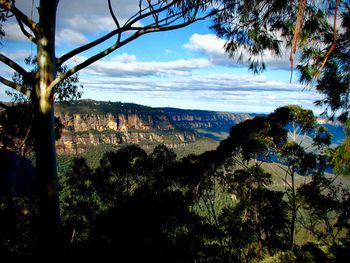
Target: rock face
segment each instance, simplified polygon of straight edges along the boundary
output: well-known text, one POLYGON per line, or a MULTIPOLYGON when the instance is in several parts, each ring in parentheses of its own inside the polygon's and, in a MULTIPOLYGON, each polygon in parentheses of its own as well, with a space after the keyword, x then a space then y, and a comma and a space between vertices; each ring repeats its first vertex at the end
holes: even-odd
POLYGON ((57 142, 56 146, 58 153, 81 153, 91 146, 95 146, 99 144, 109 144, 113 145, 134 143, 149 142, 169 143, 173 145, 191 142, 196 140, 196 136, 195 132, 178 129, 167 115, 161 112, 145 108, 141 110, 135 110, 134 105, 127 105, 127 107, 119 107, 125 104, 116 103, 113 110, 107 109, 105 113, 99 108, 106 106, 105 103, 89 101, 78 101, 78 105, 90 110, 88 114, 86 110, 81 110, 76 104, 70 105, 58 105, 57 109, 56 117, 59 117, 64 127, 60 138, 57 142))
POLYGON ((61 137, 57 142, 56 146, 58 153, 62 153, 71 154, 84 152, 94 146, 101 144, 108 144, 115 145, 148 142, 163 143, 170 147, 175 148, 179 146, 196 140, 200 135, 194 130, 199 129, 210 129, 214 131, 221 131, 228 132, 231 126, 246 119, 251 118, 251 116, 246 114, 238 114, 193 110, 184 110, 169 108, 152 108, 134 104, 115 102, 101 102, 89 100, 83 100, 68 104, 59 104, 56 108, 56 116, 59 117, 64 127, 61 137))
POLYGON ((113 114, 102 115, 94 114, 57 114, 64 126, 61 137, 57 143, 57 149, 59 153, 78 153, 83 151, 88 146, 95 146, 99 144, 110 144, 115 145, 122 144, 146 142, 154 142, 165 143, 169 137, 173 137, 173 140, 179 143, 184 143, 196 140, 196 136, 194 132, 177 130, 170 121, 167 116, 159 116, 162 118, 155 120, 150 115, 145 118, 140 118, 140 116, 133 114, 128 115, 122 114, 113 115, 113 114))
POLYGON ((195 110, 187 110, 172 108, 162 108, 161 110, 165 113, 169 115, 174 123, 180 127, 196 129, 209 129, 213 131, 224 132, 229 132, 230 128, 236 124, 246 120, 252 118, 252 115, 246 114, 236 114, 225 112, 218 112, 195 110))

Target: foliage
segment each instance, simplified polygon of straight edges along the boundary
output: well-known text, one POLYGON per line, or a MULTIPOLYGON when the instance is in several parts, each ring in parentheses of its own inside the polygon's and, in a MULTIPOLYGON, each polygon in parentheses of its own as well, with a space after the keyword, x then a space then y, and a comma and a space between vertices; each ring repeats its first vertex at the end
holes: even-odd
MULTIPOLYGON (((328 225, 334 222, 328 220, 331 210, 340 212, 336 224, 348 233, 349 195, 342 192, 338 208, 333 210, 335 194, 322 193, 323 181, 317 181, 316 175, 324 174, 319 155, 314 159, 297 140, 297 134, 305 135, 313 126, 313 118, 308 112, 297 107, 287 107, 264 118, 257 118, 232 129, 229 138, 221 143, 218 149, 198 156, 190 156, 177 162, 174 153, 163 147, 158 147, 148 156, 140 147, 132 146, 108 153, 102 158, 99 169, 92 170, 83 159, 75 160, 67 178, 63 178, 62 184, 66 190, 62 196, 66 247, 67 255, 86 255, 127 256, 131 260, 179 262, 228 261, 247 261, 262 259, 264 254, 281 252, 274 258, 294 261, 293 254, 285 251, 284 233, 285 220, 289 220, 288 246, 299 258, 298 249, 294 247, 294 235, 299 207, 299 197, 305 197, 305 207, 310 210, 311 217, 318 214, 328 225), (237 205, 224 208, 213 224, 207 223, 205 219, 192 210, 195 203, 204 195, 216 196, 215 168, 230 159, 244 168, 234 172, 226 184, 230 190, 242 194, 237 205), (279 158, 286 166, 286 177, 291 177, 291 182, 285 179, 287 199, 283 199, 283 193, 270 191, 267 185, 269 176, 259 168, 261 161, 270 157, 279 158), (312 171, 315 180, 308 186, 314 191, 314 196, 297 191, 294 184, 295 173, 303 170, 312 171), (288 141, 288 125, 293 128, 292 142, 288 141), (315 207, 308 208, 310 200, 316 200, 315 207), (250 160, 256 161, 256 166, 249 167, 250 160), (286 219, 285 207, 290 211, 286 219), (326 207, 320 207, 320 203, 326 203, 326 207)), ((36 222, 40 233, 38 241, 48 254, 54 254, 58 240, 59 227, 55 199, 55 161, 53 133, 53 95, 58 91, 56 87, 77 72, 140 36, 155 31, 165 31, 180 28, 212 14, 205 13, 210 1, 140 1, 140 10, 121 27, 110 5, 110 13, 116 25, 115 30, 58 58, 55 57, 55 20, 58 1, 40 1, 38 23, 20 12, 15 5, 15 1, 3 0, 1 4, 1 13, 5 12, 15 16, 23 34, 37 45, 39 62, 44 55, 46 63, 38 65, 38 75, 27 71, 4 55, 0 56, 1 62, 21 74, 19 83, 1 78, 1 82, 26 94, 31 93, 35 113, 40 122, 36 122, 37 153, 41 206, 40 220, 36 222), (55 70, 71 58, 107 40, 114 35, 118 39, 108 47, 75 66, 60 73, 55 70), (35 85, 41 92, 32 92, 35 85), (45 198, 43 192, 54 199, 45 198)), ((316 1, 228 1, 223 2, 224 11, 217 16, 214 27, 219 35, 228 37, 227 50, 232 54, 242 47, 253 55, 250 59, 251 68, 257 72, 266 68, 260 59, 266 49, 279 56, 282 45, 292 46, 290 61, 293 69, 293 56, 299 43, 302 47, 307 39, 319 40, 328 30, 326 20, 332 10, 327 1, 323 5, 316 1)), ((331 82, 338 84, 336 95, 330 93, 336 107, 347 108, 347 97, 338 99, 346 93, 348 83, 338 75, 348 70, 336 61, 332 66, 332 58, 326 53, 321 61, 328 61, 325 71, 331 73, 320 86, 320 90, 327 94, 331 82)), ((327 259, 319 246, 309 245, 299 249, 308 253, 300 260, 311 261, 327 259)), ((334 242, 329 249, 334 254, 335 260, 344 258, 349 241, 346 235, 341 242, 334 242)), ((315 147, 320 148, 329 143, 323 130, 316 133, 315 147)), ((341 1, 342 6, 335 5, 335 15, 348 1, 341 1)), ((15 214, 4 205, 5 216, 15 214)), ((2 239, 6 251, 12 248, 2 239)), ((349 38, 345 36, 343 42, 346 49, 349 38)), ((17 231, 11 241, 17 242, 17 231)), ((329 38, 321 43, 330 44, 329 38)), ((23 250, 16 254, 26 254, 23 250)))
MULTIPOLYGON (((219 150, 177 159, 175 153, 163 145, 158 145, 148 154, 138 146, 130 145, 104 154, 97 169, 91 169, 84 158, 77 158, 73 160, 67 172, 60 175, 64 250, 62 256, 113 256, 117 259, 126 257, 132 261, 142 260, 176 262, 261 262, 316 262, 323 259, 338 259, 346 257, 349 226, 349 191, 339 191, 339 186, 333 186, 332 182, 321 176, 315 176, 310 184, 304 185, 297 190, 298 206, 304 217, 298 216, 298 227, 305 227, 319 241, 324 240, 328 242, 300 245, 296 244, 293 251, 289 250, 290 244, 291 200, 287 192, 270 190, 271 174, 265 172, 261 167, 261 162, 254 160, 250 162, 240 161, 240 151, 235 152, 233 158, 229 158, 223 162, 219 150)), ((18 213, 13 213, 8 208, 10 199, 4 199, 0 210, 4 216, 1 220, 11 219, 3 223, 4 228, 0 228, 6 238, 1 240, 1 249, 9 255, 31 255, 34 244, 33 237, 33 228, 37 207, 35 202, 30 206, 24 206, 30 216, 23 221, 18 213), (21 220, 16 227, 7 225, 14 220, 21 220)), ((292 163, 300 163, 303 156, 296 153, 292 163)), ((246 134, 256 139, 255 135, 247 130, 246 134)), ((270 127, 265 119, 263 128, 270 127)), ((264 148, 258 147, 257 152, 264 148)))
POLYGON ((106 209, 103 205, 101 198, 97 193, 96 184, 97 179, 95 177, 92 170, 87 165, 85 159, 81 158, 77 158, 72 161, 71 169, 61 180, 61 184, 62 188, 61 193, 62 220, 69 230, 71 234, 70 240, 71 244, 88 242, 90 238, 90 229, 93 225, 93 220, 106 209))
POLYGON ((291 70, 293 69, 294 63, 293 55, 295 54, 298 46, 302 47, 306 44, 324 33, 324 29, 321 25, 327 24, 327 15, 333 13, 333 7, 330 3, 321 1, 280 1, 276 0, 272 1, 235 1, 223 0, 224 10, 217 15, 214 22, 213 28, 220 37, 224 37, 227 41, 225 46, 227 51, 231 56, 235 56, 241 60, 245 57, 249 57, 248 62, 252 70, 257 73, 265 70, 266 66, 263 60, 265 53, 268 52, 277 57, 282 55, 285 48, 290 47, 290 52, 291 70))
POLYGON ((345 5, 342 9, 341 17, 341 27, 337 31, 336 44, 332 52, 328 54, 333 44, 334 30, 328 25, 319 26, 324 32, 315 37, 314 41, 308 44, 303 50, 301 62, 298 68, 300 71, 300 81, 309 84, 315 85, 317 91, 323 94, 323 99, 316 101, 315 104, 325 108, 324 115, 330 114, 331 119, 335 117, 336 113, 340 111, 339 119, 344 122, 349 118, 349 94, 350 80, 349 76, 350 72, 350 59, 349 55, 350 35, 350 7, 345 5), (324 62, 324 56, 329 56, 322 71, 320 71, 320 65, 324 62), (313 43, 319 43, 315 46, 313 43))
POLYGON ((90 251, 85 250, 81 253, 101 253, 106 256, 118 251, 119 256, 128 256, 129 260, 144 259, 157 260, 166 259, 177 263, 179 258, 190 260, 197 257, 198 251, 203 244, 199 237, 201 233, 193 232, 193 228, 201 226, 201 219, 190 211, 190 206, 192 202, 177 186, 178 179, 173 171, 176 160, 176 156, 173 151, 162 145, 157 146, 148 156, 139 146, 132 145, 120 149, 115 152, 107 152, 101 160, 100 167, 92 171, 86 164, 84 159, 76 159, 73 163, 71 170, 62 180, 62 210, 65 230, 69 233, 71 244, 67 244, 67 252, 75 254, 80 253, 78 248, 83 249, 86 245, 90 251), (192 236, 197 235, 196 239, 192 240, 192 236))
MULTIPOLYGON (((55 100, 59 102, 70 102, 81 98, 82 94, 82 90, 83 86, 79 84, 79 73, 75 73, 75 74, 66 79, 59 83, 55 88, 55 100)), ((15 72, 11 80, 16 84, 20 85, 24 87, 29 91, 33 91, 34 87, 33 88, 33 83, 31 83, 20 74, 17 72, 15 72)), ((14 102, 28 102, 33 98, 29 98, 24 95, 23 94, 13 90, 6 90, 6 94, 12 97, 14 102)), ((37 61, 37 57, 28 56, 24 61, 27 66, 31 68, 30 73, 31 75, 35 75, 38 70, 37 61)), ((68 66, 62 66, 58 68, 57 73, 58 75, 66 73, 68 70, 68 66)))
POLYGON ((338 174, 346 175, 350 175, 350 125, 350 121, 347 121, 345 127, 347 131, 347 137, 343 143, 334 151, 332 158, 332 162, 334 166, 334 171, 338 174))
POLYGON ((0 250, 3 257, 29 256, 33 255, 35 240, 35 227, 34 223, 37 212, 37 199, 32 197, 8 197, 0 196, 0 250))
POLYGON ((286 210, 287 206, 283 198, 283 193, 269 190, 268 186, 270 182, 271 175, 266 173, 257 165, 248 168, 235 170, 232 175, 229 173, 224 176, 223 183, 228 192, 238 200, 235 206, 225 208, 220 216, 220 221, 225 232, 226 236, 225 240, 226 244, 227 253, 231 254, 230 258, 234 255, 239 262, 250 262, 254 259, 258 258, 262 258, 263 253, 266 251, 273 253, 286 247, 287 233, 287 225, 286 210))
MULTIPOLYGON (((276 109, 274 112, 266 117, 257 117, 232 127, 229 138, 221 142, 218 148, 219 156, 224 159, 231 158, 237 163, 244 167, 244 171, 235 175, 240 178, 242 174, 250 175, 248 164, 250 160, 254 160, 259 166, 259 162, 275 160, 286 166, 286 168, 281 167, 285 173, 285 178, 282 179, 285 185, 285 196, 287 200, 286 204, 290 230, 289 237, 289 247, 293 249, 295 242, 296 225, 298 218, 298 211, 300 207, 300 203, 298 194, 296 190, 295 179, 296 174, 310 175, 324 172, 326 160, 322 150, 327 147, 330 142, 330 137, 328 132, 325 127, 316 127, 316 121, 312 111, 303 109, 299 106, 291 105, 276 109), (313 134, 314 144, 317 148, 319 152, 307 151, 303 145, 304 138, 309 134, 313 134)), ((241 192, 239 196, 245 195, 241 192)))
MULTIPOLYGON (((59 1, 39 1, 36 15, 25 13, 18 9, 14 0, 0 0, 0 13, 7 15, 0 20, 1 34, 3 18, 14 17, 20 31, 35 47, 37 59, 37 69, 33 71, 16 63, 15 59, 5 56, 6 51, 0 54, 0 62, 18 74, 12 81, 2 76, 0 82, 9 87, 14 91, 18 91, 25 95, 33 106, 36 164, 38 176, 39 197, 40 223, 38 229, 38 241, 39 253, 49 255, 53 254, 58 255, 60 246, 60 221, 58 184, 54 133, 54 99, 61 99, 71 92, 78 94, 76 87, 70 80, 76 73, 143 35, 153 32, 169 31, 185 27, 197 21, 206 18, 214 13, 208 10, 213 1, 201 1, 197 0, 185 1, 146 1, 140 0, 137 12, 128 19, 122 19, 125 23, 121 25, 113 10, 113 5, 108 1, 109 13, 116 26, 103 35, 99 35, 89 43, 76 48, 57 58, 56 45, 56 24, 59 1), (70 68, 65 67, 67 61, 78 55, 92 49, 94 53, 90 53, 89 57, 70 68), (60 95, 60 85, 65 85, 60 95), (116 41, 109 41, 112 37, 116 37, 116 41)), ((78 79, 73 77, 73 82, 78 79)))
MULTIPOLYGON (((33 151, 34 147, 34 138, 33 123, 34 119, 33 114, 33 109, 31 105, 27 102, 19 102, 11 106, 6 106, 5 110, 0 112, 0 148, 7 149, 11 150, 24 157, 29 153, 33 151)), ((63 126, 59 118, 55 116, 55 139, 57 140, 60 138, 63 126)))

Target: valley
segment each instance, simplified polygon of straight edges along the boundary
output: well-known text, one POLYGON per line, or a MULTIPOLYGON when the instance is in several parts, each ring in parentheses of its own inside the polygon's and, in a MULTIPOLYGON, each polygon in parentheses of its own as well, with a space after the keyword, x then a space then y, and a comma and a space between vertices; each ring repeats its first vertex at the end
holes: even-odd
MULTIPOLYGON (((147 151, 151 151, 157 144, 163 144, 172 149, 181 157, 191 154, 199 154, 216 148, 220 141, 227 137, 231 127, 248 119, 252 119, 256 114, 221 112, 198 110, 189 110, 173 108, 154 108, 131 103, 93 101, 95 100, 81 100, 68 103, 61 103, 57 105, 56 114, 63 126, 61 137, 57 142, 56 146, 58 154, 64 154, 73 155, 86 154, 97 146, 107 149, 111 149, 130 144, 138 144, 147 151)), ((327 121, 323 118, 319 118, 318 123, 327 126, 333 135, 332 141, 334 145, 338 145, 344 138, 344 132, 338 124, 327 121)))

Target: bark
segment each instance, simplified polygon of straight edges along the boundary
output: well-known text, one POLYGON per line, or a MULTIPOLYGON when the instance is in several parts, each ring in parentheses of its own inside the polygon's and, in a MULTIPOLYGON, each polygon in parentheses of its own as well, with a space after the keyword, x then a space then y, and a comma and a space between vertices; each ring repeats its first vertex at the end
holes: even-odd
POLYGON ((38 181, 39 203, 38 235, 37 243, 38 253, 41 255, 49 255, 51 256, 59 254, 60 248, 60 221, 59 200, 58 183, 56 163, 55 135, 54 130, 54 97, 49 87, 56 76, 57 71, 55 53, 55 23, 58 0, 41 0, 39 9, 40 19, 37 30, 37 47, 38 71, 36 79, 35 91, 32 98, 34 107, 35 119, 34 126, 35 142, 36 164, 38 181))
POLYGON ((292 250, 294 249, 295 237, 295 230, 297 213, 296 202, 295 183, 295 176, 294 168, 292 168, 291 178, 292 188, 292 201, 291 199, 292 205, 291 209, 292 214, 290 232, 290 249, 292 250))
POLYGON ((56 168, 56 158, 54 132, 54 110, 52 106, 47 112, 42 112, 40 107, 36 107, 35 118, 35 142, 36 164, 38 181, 39 205, 38 240, 37 238, 38 252, 41 254, 55 254, 59 253, 60 241, 60 218, 59 205, 58 182, 56 168))

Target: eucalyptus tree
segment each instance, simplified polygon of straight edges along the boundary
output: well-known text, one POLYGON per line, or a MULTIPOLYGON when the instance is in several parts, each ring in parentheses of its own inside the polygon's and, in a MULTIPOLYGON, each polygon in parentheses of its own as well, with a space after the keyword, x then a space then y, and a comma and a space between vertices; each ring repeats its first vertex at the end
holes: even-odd
MULTIPOLYGON (((56 58, 56 31, 57 11, 59 0, 48 1, 40 0, 38 4, 38 17, 37 22, 32 16, 21 11, 14 0, 0 0, 1 22, 6 24, 6 19, 14 16, 23 35, 36 47, 37 65, 36 73, 32 74, 13 59, 7 56, 4 51, 0 53, 0 62, 18 73, 23 78, 30 88, 10 80, 4 76, 0 76, 1 83, 31 98, 34 111, 34 128, 36 163, 38 178, 40 222, 38 224, 39 228, 38 243, 41 252, 59 252, 60 226, 59 201, 57 184, 56 157, 54 131, 54 99, 57 86, 76 73, 131 42, 145 34, 167 31, 182 28, 213 14, 208 8, 212 1, 201 1, 197 0, 183 1, 177 1, 160 0, 156 1, 146 0, 134 1, 139 8, 137 12, 123 23, 116 17, 111 0, 104 2, 114 22, 114 28, 105 34, 56 58), (99 51, 91 55, 83 61, 78 63, 59 75, 58 69, 75 56, 87 51, 94 50, 95 47, 100 47, 99 51)), ((6 34, 1 26, 0 32, 6 34)), ((90 23, 94 23, 92 18, 90 23)))
MULTIPOLYGON (((290 249, 293 249, 295 242, 295 235, 299 209, 301 205, 298 201, 297 187, 295 181, 296 174, 311 175, 323 172, 325 159, 323 150, 330 144, 330 134, 323 126, 316 127, 316 119, 312 111, 301 108, 300 106, 291 105, 276 109, 273 113, 265 117, 256 117, 252 120, 248 120, 231 128, 230 135, 227 139, 221 142, 217 150, 219 156, 224 159, 228 158, 232 159, 242 167, 244 172, 238 171, 232 174, 228 173, 224 179, 226 184, 236 183, 242 183, 241 187, 244 188, 240 176, 245 180, 252 180, 257 186, 257 193, 261 194, 264 190, 269 189, 264 173, 258 172, 262 163, 265 162, 277 161, 277 165, 281 168, 284 173, 284 178, 280 178, 284 181, 285 187, 284 192, 287 202, 288 219, 289 223, 288 245, 290 249), (256 170, 252 169, 251 165, 249 161, 255 161, 256 170), (304 144, 307 136, 311 142, 304 144)), ((263 209, 258 209, 261 219, 264 215, 263 209)), ((244 194, 238 192, 239 198, 244 199, 244 194)), ((264 204, 256 202, 257 207, 263 207, 264 204)), ((248 196, 246 201, 252 198, 248 196)))
MULTIPOLYGON (((265 70, 266 66, 264 62, 264 58, 267 52, 276 57, 280 56, 285 52, 289 53, 289 59, 292 73, 295 65, 295 59, 298 49, 304 51, 310 46, 323 51, 318 53, 317 63, 314 63, 308 56, 304 62, 310 62, 316 66, 314 73, 320 74, 325 66, 329 62, 332 55, 337 52, 335 47, 346 50, 337 43, 339 37, 342 43, 344 34, 338 36, 337 30, 339 27, 339 17, 343 16, 346 19, 350 1, 346 0, 325 1, 321 0, 317 1, 306 0, 292 1, 265 0, 263 1, 242 1, 222 0, 223 11, 217 14, 213 27, 217 34, 226 40, 225 49, 232 56, 245 60, 244 53, 249 55, 247 60, 250 64, 250 68, 256 72, 260 72, 265 70)), ((347 28, 346 24, 343 23, 343 27, 347 28)))

